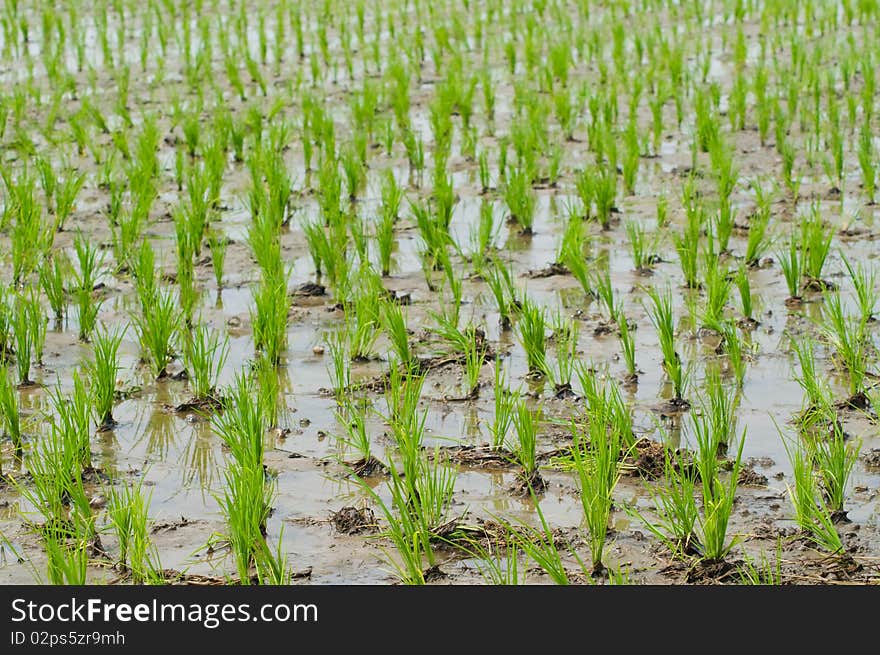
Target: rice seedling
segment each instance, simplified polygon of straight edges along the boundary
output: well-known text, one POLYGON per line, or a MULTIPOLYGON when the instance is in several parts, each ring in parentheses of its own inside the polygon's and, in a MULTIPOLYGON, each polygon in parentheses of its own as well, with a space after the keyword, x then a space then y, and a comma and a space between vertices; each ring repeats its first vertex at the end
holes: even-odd
POLYGON ((13 313, 13 334, 15 345, 15 356, 19 382, 19 386, 29 386, 34 383, 29 378, 34 346, 34 335, 31 325, 31 314, 29 310, 27 301, 20 295, 15 298, 13 313))
POLYGON ((829 253, 834 229, 830 226, 825 226, 819 214, 818 206, 814 204, 809 215, 803 218, 801 224, 801 248, 803 273, 808 279, 810 284, 820 289, 826 286, 822 279, 822 272, 829 253))
POLYGON ((808 538, 817 546, 835 554, 843 552, 844 548, 841 538, 832 521, 831 512, 822 498, 818 483, 808 454, 798 443, 791 443, 783 436, 783 443, 792 466, 793 484, 786 486, 795 514, 795 521, 808 538))
POLYGON ((564 320, 560 317, 557 321, 553 331, 556 353, 555 366, 548 365, 547 373, 554 386, 555 393, 559 396, 571 391, 571 380, 577 356, 579 325, 577 321, 570 319, 564 320))
POLYGON ((847 489, 853 469, 859 457, 861 439, 846 441, 842 425, 832 414, 829 418, 831 427, 830 434, 825 438, 819 437, 812 439, 807 437, 807 450, 811 458, 816 463, 819 483, 827 509, 831 512, 832 519, 836 520, 845 515, 844 507, 847 489))
POLYGON ((735 274, 733 280, 739 292, 742 313, 744 318, 751 322, 755 321, 753 314, 754 310, 750 279, 747 271, 745 267, 741 266, 735 274))
POLYGON ((65 282, 69 265, 66 257, 56 252, 44 261, 40 268, 39 277, 40 287, 48 300, 56 321, 61 321, 66 312, 67 302, 67 297, 65 289, 65 282))
POLYGON ((88 365, 87 369, 89 373, 91 391, 99 430, 111 429, 115 424, 112 412, 116 397, 117 374, 121 369, 118 357, 118 350, 129 325, 126 324, 109 329, 105 326, 95 331, 93 342, 94 361, 88 365))
POLYGON ((536 512, 541 524, 541 529, 524 524, 517 527, 514 531, 512 527, 508 527, 508 534, 512 535, 520 550, 536 563, 550 578, 556 585, 569 585, 571 580, 562 560, 562 556, 557 546, 555 537, 538 503, 537 498, 532 494, 536 512))
POLYGON ((85 181, 85 173, 76 173, 73 171, 68 171, 65 176, 58 181, 54 188, 54 203, 55 221, 54 226, 55 230, 59 232, 64 230, 65 223, 73 211, 77 197, 83 186, 85 181))
POLYGON ((209 329, 206 325, 199 323, 190 330, 181 331, 179 338, 180 344, 179 348, 191 390, 196 401, 201 402, 209 401, 216 398, 216 388, 220 374, 225 363, 229 352, 229 342, 228 335, 209 329))
POLYGON ((465 397, 470 398, 474 398, 478 395, 481 384, 479 379, 482 368, 485 361, 488 346, 476 337, 476 328, 469 326, 465 330, 466 338, 466 345, 464 353, 465 357, 465 397))
POLYGON ((523 302, 517 324, 517 335, 526 355, 529 375, 534 377, 546 375, 547 364, 545 338, 546 322, 546 312, 543 306, 538 305, 526 297, 523 302))
POLYGON ((390 300, 383 300, 380 313, 380 319, 382 326, 391 342, 392 347, 399 361, 404 367, 409 368, 415 363, 415 356, 410 346, 405 316, 400 304, 390 300))
POLYGON ((862 176, 862 187, 868 198, 869 204, 874 204, 877 179, 876 161, 874 156, 873 137, 869 123, 866 119, 861 130, 858 145, 858 159, 862 176))
POLYGON ((42 366, 45 343, 48 318, 44 313, 39 294, 36 288, 31 287, 24 301, 24 312, 27 318, 29 335, 28 338, 31 344, 34 362, 39 366, 42 366))
POLYGON ((250 310, 251 321, 253 326, 254 344, 255 349, 276 365, 281 362, 282 355, 287 347, 287 325, 290 302, 287 291, 287 278, 285 273, 265 275, 259 285, 253 292, 253 304, 250 310))
POLYGON ((682 401, 687 379, 687 373, 684 365, 676 349, 675 342, 671 290, 668 288, 661 294, 656 287, 647 288, 647 294, 652 303, 650 307, 645 307, 650 319, 658 335, 658 339, 663 359, 663 368, 673 385, 676 401, 682 401))
POLYGON ((531 185, 531 176, 525 168, 518 168, 507 174, 504 186, 504 200, 510 213, 510 218, 521 226, 521 234, 526 235, 531 235, 534 221, 536 199, 536 195, 531 185))
POLYGON ((215 230, 209 230, 207 243, 210 251, 212 266, 216 284, 218 291, 223 288, 224 266, 226 253, 229 242, 221 233, 215 230))
POLYGON ((699 224, 689 220, 688 225, 681 235, 674 235, 676 252, 677 252, 682 273, 686 286, 693 289, 699 287, 699 279, 698 275, 699 267, 698 256, 699 230, 700 232, 699 224))
POLYGON ((726 484, 719 479, 717 460, 717 445, 719 441, 719 434, 702 434, 697 430, 699 445, 696 462, 702 484, 702 506, 697 522, 698 548, 701 557, 708 561, 721 561, 739 541, 738 535, 728 539, 728 527, 739 479, 742 455, 745 438, 745 430, 741 435, 735 459, 726 484))
POLYGON ((325 340, 330 356, 331 361, 328 370, 337 402, 341 402, 345 398, 351 383, 351 358, 348 345, 348 341, 343 332, 337 330, 326 332, 325 340))
POLYGON ((537 441, 539 425, 542 419, 542 408, 530 409, 524 400, 519 400, 512 413, 512 419, 516 440, 507 447, 513 458, 521 468, 521 477, 524 487, 539 493, 544 487, 544 483, 538 471, 537 456, 537 441))
POLYGON ((740 584, 757 585, 779 585, 783 583, 782 566, 782 540, 778 538, 774 558, 772 562, 765 551, 761 551, 760 557, 756 560, 743 551, 743 563, 739 569, 740 584))
POLYGON ((798 244, 792 236, 789 240, 787 250, 778 250, 777 257, 783 272, 789 295, 789 299, 799 299, 801 288, 802 266, 801 254, 798 250, 798 244))
POLYGON ((668 448, 664 453, 664 470, 659 482, 655 485, 645 485, 657 517, 654 521, 635 506, 625 506, 627 513, 638 518, 647 529, 676 557, 683 558, 692 552, 697 539, 696 528, 699 512, 696 496, 697 474, 697 467, 683 466, 673 460, 668 448))
POLYGON ((117 540, 119 551, 119 563, 131 573, 131 581, 135 584, 142 584, 160 575, 160 569, 157 549, 151 541, 148 531, 148 510, 152 495, 152 490, 145 495, 142 488, 143 478, 135 484, 112 485, 106 489, 107 504, 107 515, 110 526, 117 540))
POLYGON ((23 450, 22 425, 18 394, 8 369, 4 365, 0 365, 0 416, 2 416, 3 435, 10 438, 14 446, 16 452, 20 454, 23 450))
POLYGON ((849 389, 851 398, 864 392, 864 382, 867 364, 865 354, 866 345, 865 340, 865 323, 861 317, 853 315, 849 316, 845 314, 839 291, 826 291, 823 295, 825 309, 824 320, 820 328, 824 335, 834 347, 838 363, 845 369, 848 374, 849 389))
POLYGON ((877 281, 876 272, 872 266, 867 268, 859 261, 854 267, 842 251, 840 255, 845 266, 854 290, 860 311, 862 323, 867 323, 873 320, 876 309, 877 301, 876 285, 877 281))
POLYGON ((800 373, 794 375, 794 380, 799 384, 806 394, 806 398, 810 407, 822 407, 826 405, 831 392, 825 377, 819 375, 816 370, 814 348, 814 342, 811 338, 797 339, 791 338, 790 343, 799 363, 800 373))
POLYGON ((650 237, 642 224, 633 220, 625 221, 624 225, 629 243, 634 267, 636 271, 644 273, 650 270, 657 257, 655 251, 657 244, 657 236, 650 237))
POLYGON ((621 434, 615 429, 607 429, 607 405, 590 414, 589 444, 586 443, 585 435, 572 424, 573 441, 572 452, 579 494, 589 533, 589 543, 592 561, 592 574, 596 575, 604 570, 603 559, 609 519, 613 502, 613 492, 620 477, 619 463, 622 452, 621 434))
POLYGON ((180 328, 181 317, 172 295, 168 290, 156 292, 148 309, 140 313, 133 313, 131 319, 137 333, 143 359, 149 366, 156 379, 164 379, 167 375, 167 368, 174 358, 173 341, 180 328))
POLYGON ((604 307, 608 318, 613 321, 616 320, 617 309, 614 297, 614 289, 612 285, 610 271, 607 266, 600 272, 596 272, 593 277, 593 286, 595 294, 604 307))

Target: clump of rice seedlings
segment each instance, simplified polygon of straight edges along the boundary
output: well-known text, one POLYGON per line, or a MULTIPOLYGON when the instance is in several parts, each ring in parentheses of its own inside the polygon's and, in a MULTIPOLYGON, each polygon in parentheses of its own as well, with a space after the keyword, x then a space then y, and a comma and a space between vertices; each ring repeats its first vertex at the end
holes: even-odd
POLYGON ((484 279, 495 301, 501 327, 505 331, 511 329, 511 314, 518 305, 517 295, 509 265, 493 255, 491 265, 487 265, 482 273, 484 279))
POLYGON ((850 404, 857 404, 864 393, 864 381, 867 367, 865 338, 866 326, 860 316, 845 316, 839 291, 826 291, 823 296, 825 307, 825 315, 821 330, 834 347, 838 361, 848 373, 849 380, 850 404))
POLYGON ((536 200, 536 195, 532 187, 530 174, 526 168, 520 167, 508 173, 504 187, 504 200, 510 212, 510 219, 521 226, 521 235, 531 235, 534 221, 536 200))
POLYGON ((57 430, 66 449, 71 453, 81 470, 88 470, 92 468, 90 438, 91 434, 90 429, 92 417, 92 400, 79 371, 75 370, 72 375, 73 381, 73 391, 69 394, 62 394, 60 382, 51 393, 51 401, 54 412, 51 421, 53 428, 57 430))
POLYGON ((392 262, 392 255, 395 243, 394 232, 397 216, 384 209, 375 222, 375 235, 379 257, 379 263, 382 277, 386 277, 390 274, 392 262))
POLYGON ((657 258, 655 251, 657 244, 657 236, 649 237, 648 233, 640 222, 633 220, 625 222, 624 226, 630 246, 633 263, 635 270, 641 274, 646 274, 650 272, 653 265, 657 258))
POLYGON ((738 569, 740 584, 755 585, 781 585, 783 581, 782 570, 782 540, 778 538, 773 562, 769 559, 766 552, 761 551, 759 559, 756 560, 743 550, 743 563, 738 569))
POLYGON ((874 155, 873 136, 869 121, 865 119, 860 135, 858 143, 858 158, 862 176, 862 187, 868 198, 868 202, 873 205, 875 201, 875 194, 877 183, 877 164, 874 155))
POLYGON ((349 350, 348 341, 343 332, 336 330, 325 333, 325 340, 330 356, 330 362, 328 369, 337 402, 341 402, 345 397, 351 384, 351 358, 349 350))
POLYGON ((634 338, 627 319, 623 311, 617 311, 617 323, 620 343, 627 374, 627 381, 633 383, 638 381, 638 372, 635 359, 635 345, 634 338))
POLYGON ((512 419, 516 440, 511 442, 508 448, 514 460, 521 468, 520 477, 523 491, 529 490, 539 493, 545 488, 545 483, 538 469, 537 456, 537 444, 538 430, 543 414, 541 406, 534 410, 530 409, 524 400, 519 400, 513 412, 512 419))
POLYGON ((39 273, 39 281, 40 287, 48 299, 56 321, 60 321, 65 315, 67 303, 67 296, 65 290, 65 282, 69 265, 67 259, 60 252, 56 252, 44 260, 39 273))
POLYGON ((79 337, 81 341, 88 341, 96 323, 100 304, 96 299, 93 292, 98 276, 98 270, 103 260, 103 254, 99 254, 98 245, 92 245, 79 231, 74 240, 74 245, 77 256, 78 266, 74 273, 74 292, 79 312, 79 337))
MULTIPOLYGON (((17 453, 21 453, 23 448, 21 419, 18 394, 10 374, 5 365, 0 364, 0 416, 2 420, 3 434, 11 439, 17 453)), ((0 468, 0 474, 2 474, 2 468, 0 468)))
POLYGON ((600 272, 597 271, 593 277, 593 283, 594 293, 604 307, 607 315, 610 320, 614 321, 616 316, 617 310, 614 295, 614 289, 611 282, 610 270, 607 266, 600 272))
POLYGON ((699 217, 691 220, 690 216, 695 215, 692 211, 689 215, 688 223, 683 232, 675 235, 675 246, 679 259, 680 266, 686 286, 693 289, 699 287, 699 276, 698 248, 700 232, 700 226, 699 217))
POLYGON ((847 441, 840 421, 835 420, 832 410, 828 410, 831 429, 827 438, 818 435, 814 438, 806 436, 807 448, 811 458, 816 464, 819 483, 826 506, 831 513, 831 521, 838 522, 845 520, 846 514, 844 507, 847 488, 853 468, 858 460, 861 447, 861 439, 847 441))
POLYGON ((380 316, 382 326, 390 340, 397 358, 404 367, 409 368, 415 363, 415 356, 410 346, 405 316, 400 304, 389 299, 382 301, 380 316))
POLYGON ((571 383, 574 366, 577 359, 577 352, 579 329, 579 323, 571 319, 564 321, 560 318, 556 322, 553 332, 556 353, 555 366, 547 366, 547 373, 553 383, 555 392, 558 397, 571 393, 571 383))
POLYGON ((829 253, 833 234, 832 226, 825 226, 819 214, 818 206, 814 204, 809 215, 804 217, 801 223, 801 246, 803 274, 808 278, 808 283, 812 288, 823 289, 827 286, 822 279, 822 272, 829 253))
POLYGON ((464 354, 465 358, 465 397, 472 399, 477 397, 479 393, 480 385, 479 377, 484 363, 488 346, 477 337, 476 330, 473 326, 468 326, 465 330, 466 337, 464 354))
POLYGON ((461 546, 462 550, 471 558, 475 560, 474 564, 487 584, 502 586, 510 586, 524 584, 525 573, 520 566, 520 548, 512 531, 505 531, 503 545, 495 549, 491 543, 486 548, 478 541, 474 539, 467 539, 467 546, 461 546))
POLYGON ((337 422, 345 429, 345 435, 341 437, 341 442, 356 453, 359 459, 347 464, 356 477, 367 477, 383 470, 385 465, 374 456, 371 439, 367 430, 366 417, 368 402, 366 398, 354 398, 346 397, 341 406, 336 412, 337 422))
POLYGON ((39 529, 40 535, 47 558, 46 570, 48 582, 53 585, 85 585, 87 581, 87 573, 89 561, 88 542, 78 537, 71 538, 69 530, 48 524, 39 529))
POLYGON ((756 194, 757 210, 750 218, 747 242, 745 254, 745 264, 749 266, 756 266, 769 245, 768 229, 771 216, 769 196, 756 180, 752 185, 755 189, 756 194))
POLYGON ((207 242, 210 251, 212 267, 218 292, 223 287, 224 265, 226 252, 229 242, 221 233, 216 230, 209 230, 207 242))
POLYGON ((742 452, 745 440, 745 430, 741 435, 736 456, 727 483, 723 482, 719 477, 717 456, 721 435, 716 432, 712 423, 707 425, 695 419, 693 423, 699 446, 696 463, 702 485, 702 504, 697 523, 698 550, 702 559, 711 562, 721 561, 739 541, 739 537, 728 538, 727 533, 740 473, 742 452))
POLYGON ((54 188, 55 231, 63 231, 65 222, 72 212, 78 195, 84 184, 85 180, 85 173, 76 173, 72 171, 68 171, 64 176, 60 178, 54 188))
POLYGON ((729 365, 738 389, 743 387, 748 361, 748 356, 746 350, 743 346, 743 341, 740 336, 736 325, 733 321, 729 320, 723 323, 722 328, 722 344, 723 352, 727 355, 729 365))
POLYGON ((361 276, 361 282, 354 291, 353 298, 348 302, 344 302, 345 320, 346 331, 348 335, 350 351, 353 361, 367 361, 374 356, 374 345, 380 335, 380 312, 381 308, 380 299, 382 290, 381 283, 371 270, 361 276))
POLYGON ((718 439, 719 449, 725 451, 735 435, 736 421, 736 410, 737 398, 735 390, 726 388, 722 381, 718 366, 709 366, 706 371, 705 382, 705 390, 706 394, 702 409, 703 414, 709 417, 714 435, 718 439))
POLYGON ((800 373, 793 376, 795 380, 805 392, 809 408, 817 408, 825 406, 831 393, 827 380, 824 376, 820 376, 816 370, 813 339, 808 338, 792 338, 790 342, 799 364, 800 373))
POLYGON ((142 353, 143 361, 147 362, 156 379, 163 379, 168 375, 167 367, 173 360, 175 356, 172 346, 174 339, 180 328, 181 317, 171 292, 166 290, 155 292, 152 304, 141 313, 132 313, 132 322, 137 333, 142 353))
POLYGON ((801 282, 802 272, 802 263, 801 254, 798 249, 797 241, 792 236, 788 243, 788 248, 777 251, 777 257, 783 272, 789 295, 788 300, 795 301, 800 299, 801 282))
POLYGON ((752 294, 750 280, 747 269, 742 265, 734 275, 733 281, 736 286, 739 293, 742 313, 744 318, 749 324, 753 325, 758 324, 753 315, 754 311, 752 294))
POLYGON ((615 429, 608 429, 608 405, 592 409, 589 418, 589 444, 586 443, 586 436, 572 424, 573 439, 572 452, 579 494, 589 533, 589 540, 592 562, 592 572, 595 576, 604 570, 603 557, 608 527, 613 501, 613 492, 620 477, 620 460, 622 452, 621 434, 615 429))
POLYGON ((514 412, 520 400, 518 392, 510 389, 508 385, 507 375, 501 363, 500 358, 496 358, 494 369, 494 414, 491 428, 492 440, 492 449, 499 452, 507 441, 507 435, 512 424, 514 412))
POLYGON ((731 288, 732 283, 728 275, 728 271, 720 265, 717 256, 710 256, 706 257, 707 263, 705 270, 704 285, 706 293, 706 301, 703 316, 703 322, 704 326, 717 332, 721 332, 724 319, 724 312, 731 288))
POLYGON ((99 430, 106 430, 112 428, 116 423, 112 415, 112 411, 115 400, 117 377, 120 367, 118 357, 118 350, 128 326, 127 324, 109 330, 105 326, 95 331, 93 342, 94 361, 88 365, 91 391, 99 430))
POLYGON ((34 345, 34 332, 31 325, 31 313, 26 299, 18 295, 15 300, 13 318, 13 333, 15 345, 15 356, 19 382, 19 386, 25 387, 33 384, 29 377, 32 361, 32 356, 34 345))
POLYGON ((517 329, 519 340, 525 351, 526 355, 529 375, 533 377, 546 375, 547 367, 545 336, 546 323, 545 314, 545 308, 538 305, 526 297, 523 302, 517 324, 517 329))
POLYGON ((500 226, 495 220, 494 203, 483 201, 480 206, 480 218, 476 226, 472 225, 470 229, 470 235, 471 251, 469 255, 473 269, 477 272, 481 272, 486 268, 488 259, 494 249, 500 226))
POLYGON ((823 498, 808 452, 797 443, 791 443, 783 436, 783 442, 793 470, 793 484, 786 487, 794 509, 796 522, 808 539, 817 546, 834 554, 843 554, 844 547, 840 536, 832 520, 831 511, 823 498))
POLYGON ((111 486, 106 490, 107 504, 107 516, 113 532, 117 539, 119 550, 119 564, 130 572, 132 584, 141 584, 161 576, 157 549, 150 539, 148 529, 148 510, 153 490, 144 495, 142 488, 143 478, 135 484, 123 484, 119 486, 111 486))
POLYGON ((569 585, 571 580, 562 560, 562 556, 557 546, 555 537, 546 519, 533 492, 532 496, 537 514, 542 526, 538 528, 523 524, 514 529, 511 525, 507 527, 507 531, 518 545, 519 549, 537 564, 550 578, 556 585, 569 585))
POLYGON ((287 277, 283 274, 271 274, 264 277, 257 288, 253 293, 253 305, 250 311, 253 328, 254 342, 255 349, 275 364, 281 363, 282 354, 287 348, 287 324, 290 301, 287 292, 287 277))
POLYGON ((651 499, 657 518, 653 520, 634 506, 626 506, 627 513, 638 517, 647 529, 676 557, 682 558, 693 553, 696 540, 696 526, 699 515, 699 511, 696 498, 697 467, 683 466, 673 460, 668 449, 664 449, 664 473, 656 485, 646 485, 646 489, 651 499))
POLYGON ((841 256, 852 284, 861 314, 861 321, 866 324, 874 319, 874 314, 876 310, 877 300, 876 284, 877 280, 876 271, 873 266, 866 268, 860 261, 854 267, 842 251, 841 256))
POLYGON ((180 350, 190 386, 196 403, 208 403, 216 400, 217 383, 229 352, 229 337, 200 323, 190 330, 184 330, 180 332, 180 350))
POLYGON ((31 287, 25 300, 25 311, 29 325, 29 338, 32 348, 34 361, 38 366, 42 366, 48 319, 44 312, 38 291, 33 287, 31 287))
POLYGON ((687 379, 687 374, 684 364, 676 350, 675 343, 671 290, 668 288, 661 294, 655 286, 646 290, 652 306, 646 308, 650 319, 657 332, 663 360, 663 368, 673 385, 675 395, 673 401, 682 404, 687 404, 683 397, 687 379))

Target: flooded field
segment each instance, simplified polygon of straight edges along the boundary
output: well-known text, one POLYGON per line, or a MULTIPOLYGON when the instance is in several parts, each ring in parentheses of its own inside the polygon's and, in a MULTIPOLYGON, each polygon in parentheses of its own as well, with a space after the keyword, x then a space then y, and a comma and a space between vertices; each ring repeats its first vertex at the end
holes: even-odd
POLYGON ((6 2, 0 16, 0 135, 3 182, 0 186, 0 579, 3 583, 430 584, 775 584, 876 583, 880 574, 877 271, 877 4, 868 2, 577 2, 538 0, 343 2, 98 0, 92 3, 6 2))

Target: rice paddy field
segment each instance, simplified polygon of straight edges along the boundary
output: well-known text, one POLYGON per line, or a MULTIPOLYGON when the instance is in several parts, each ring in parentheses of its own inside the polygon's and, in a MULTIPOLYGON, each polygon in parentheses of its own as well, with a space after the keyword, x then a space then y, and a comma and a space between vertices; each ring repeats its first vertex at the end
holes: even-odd
POLYGON ((880 579, 877 247, 879 3, 875 0, 633 0, 382 0, 113 0, 5 1, 0 14, 0 582, 6 584, 875 584, 880 579))

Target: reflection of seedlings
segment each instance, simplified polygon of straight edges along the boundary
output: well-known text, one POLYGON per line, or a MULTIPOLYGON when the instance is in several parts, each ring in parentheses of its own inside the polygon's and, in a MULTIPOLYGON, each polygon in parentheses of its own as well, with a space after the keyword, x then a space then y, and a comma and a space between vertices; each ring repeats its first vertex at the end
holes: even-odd
POLYGON ((211 437, 211 432, 201 427, 207 424, 196 424, 192 436, 188 441, 182 458, 186 465, 183 477, 183 484, 187 486, 191 485, 197 475, 200 487, 203 491, 212 487, 217 467, 215 456, 214 443, 211 437))
POLYGON ((147 436, 146 451, 150 456, 154 456, 161 460, 165 460, 168 454, 170 446, 174 443, 175 437, 174 421, 175 421, 174 415, 162 409, 158 409, 151 414, 146 427, 145 434, 147 436))
POLYGON ((95 332, 93 342, 94 362, 89 364, 90 382, 96 416, 100 430, 110 429, 115 423, 112 415, 112 411, 115 399, 117 374, 120 369, 118 358, 118 350, 127 328, 127 324, 110 330, 105 326, 95 332))

